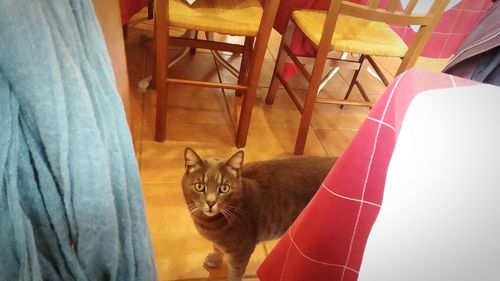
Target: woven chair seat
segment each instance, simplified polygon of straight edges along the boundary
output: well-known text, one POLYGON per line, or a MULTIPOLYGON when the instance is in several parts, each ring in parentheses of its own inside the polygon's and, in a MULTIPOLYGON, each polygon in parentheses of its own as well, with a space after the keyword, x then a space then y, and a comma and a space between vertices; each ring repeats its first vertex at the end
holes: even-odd
POLYGON ((258 0, 198 0, 192 5, 187 4, 184 0, 169 0, 169 26, 204 31, 215 32, 223 34, 245 36, 256 36, 258 31, 263 11, 262 6, 258 0))
MULTIPOLYGON (((340 14, 337 21, 331 44, 331 48, 336 51, 360 54, 380 56, 403 57, 408 49, 407 46, 399 36, 398 36, 387 23, 372 21, 340 14)), ((297 25, 304 33, 317 47, 319 45, 323 27, 326 17, 326 11, 310 10, 298 10, 293 12, 292 16, 297 25)))

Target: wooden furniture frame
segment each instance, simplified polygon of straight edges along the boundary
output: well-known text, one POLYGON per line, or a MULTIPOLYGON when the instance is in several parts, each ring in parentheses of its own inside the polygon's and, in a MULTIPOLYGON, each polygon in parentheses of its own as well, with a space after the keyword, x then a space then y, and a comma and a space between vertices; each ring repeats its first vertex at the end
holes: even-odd
MULTIPOLYGON (((339 0, 332 0, 328 9, 319 45, 316 49, 315 58, 296 57, 291 51, 290 46, 294 30, 298 27, 291 16, 286 32, 282 38, 270 88, 266 100, 267 105, 273 103, 280 82, 302 115, 294 151, 297 156, 303 153, 315 102, 344 105, 366 106, 370 107, 374 104, 369 100, 362 86, 357 80, 358 75, 365 60, 369 61, 378 73, 382 73, 369 54, 360 54, 359 60, 340 60, 332 55, 335 50, 335 46, 331 47, 331 42, 337 21, 340 14, 397 25, 419 25, 420 28, 408 49, 397 72, 397 75, 414 65, 449 1, 450 0, 434 0, 433 5, 426 14, 414 14, 413 11, 419 0, 411 0, 405 10, 401 12, 396 10, 401 0, 390 0, 385 9, 379 8, 380 0, 369 0, 367 5, 363 5, 339 0), (319 87, 322 79, 322 75, 325 65, 355 68, 352 82, 349 85, 347 93, 344 99, 329 99, 317 97, 319 87), (283 77, 283 71, 285 63, 294 63, 309 83, 305 103, 301 104, 293 91, 283 77), (365 100, 360 102, 346 100, 356 84, 365 100), (302 65, 308 62, 315 64, 311 73, 302 65)), ((382 80, 386 86, 389 81, 381 74, 382 80)))
POLYGON ((263 1, 263 13, 257 35, 254 37, 246 37, 243 45, 195 39, 169 37, 168 0, 156 0, 155 19, 155 30, 156 68, 155 75, 157 95, 156 116, 155 140, 160 142, 165 140, 166 136, 167 105, 168 89, 168 83, 215 88, 231 89, 236 90, 237 95, 243 95, 243 100, 236 135, 236 147, 244 147, 246 143, 253 106, 256 97, 256 93, 265 53, 279 2, 278 0, 267 0, 263 1), (168 72, 167 52, 169 45, 173 45, 192 48, 201 48, 242 54, 242 62, 240 68, 238 82, 237 84, 232 84, 173 78, 169 77, 168 72))

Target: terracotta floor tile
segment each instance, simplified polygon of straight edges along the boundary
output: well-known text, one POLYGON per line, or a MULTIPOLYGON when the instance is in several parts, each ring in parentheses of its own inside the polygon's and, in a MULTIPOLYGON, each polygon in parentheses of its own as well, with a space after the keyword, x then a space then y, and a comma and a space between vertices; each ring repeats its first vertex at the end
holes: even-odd
POLYGON ((129 93, 129 103, 130 117, 132 121, 138 121, 142 120, 143 116, 144 95, 133 88, 130 88, 129 93))
POLYGON ((266 254, 266 255, 270 255, 269 254, 277 244, 279 241, 279 239, 274 239, 276 240, 271 240, 264 242, 263 243, 264 250, 266 254))
POLYGON ((200 52, 196 52, 196 54, 192 56, 187 56, 182 59, 169 70, 171 77, 172 77, 201 80, 206 81, 218 81, 217 73, 215 68, 215 64, 211 54, 204 53, 200 52))
MULTIPOLYGON (((433 71, 441 72, 441 71, 446 65, 449 62, 450 58, 435 58, 419 57, 416 62, 415 67, 422 68, 433 71)), ((401 59, 397 58, 389 57, 374 57, 374 59, 377 63, 380 66, 388 73, 393 77, 396 73, 401 63, 401 59)))
MULTIPOLYGON (((300 114, 299 112, 289 97, 283 89, 278 89, 278 93, 276 96, 275 102, 271 105, 265 104, 265 98, 269 88, 258 88, 257 96, 252 113, 251 125, 264 126, 298 127, 300 120, 300 114)), ((236 124, 241 108, 242 99, 233 95, 228 95, 226 98, 228 102, 228 106, 232 120, 236 124)))
MULTIPOLYGON (((140 167, 143 182, 179 182, 184 170, 184 157, 183 155, 185 147, 189 146, 197 150, 201 150, 214 157, 221 155, 228 151, 231 153, 238 151, 234 144, 234 136, 230 132, 227 127, 223 125, 203 124, 167 124, 167 140, 162 143, 152 141, 153 137, 152 128, 149 136, 143 136, 141 143, 142 150, 140 167)), ((147 123, 143 130, 143 134, 147 134, 148 130, 147 123)))
MULTIPOLYGON (((275 63, 273 58, 271 56, 265 57, 263 63, 261 73, 259 79, 259 87, 269 87, 271 81, 275 63)), ((218 64, 221 75, 222 81, 225 83, 236 83, 238 79, 227 70, 219 64, 218 64)), ((241 57, 237 56, 227 56, 227 55, 223 57, 234 67, 239 70, 240 65, 241 61, 241 57)))
MULTIPOLYGON (((368 73, 369 72, 365 70, 360 72, 358 76, 358 80, 367 93, 368 94, 382 94, 385 90, 385 85, 374 77, 368 73)), ((345 79, 345 81, 349 83, 352 79, 355 70, 343 69, 340 72, 341 76, 345 79)))
MULTIPOLYGON (((171 85, 169 88, 167 114, 167 123, 199 123, 220 124, 227 123, 228 114, 226 108, 226 103, 223 95, 220 89, 192 87, 191 86, 171 85)), ((144 119, 148 121, 154 121, 156 113, 156 90, 151 90, 144 94, 144 119)))
POLYGON ((390 57, 373 57, 376 62, 390 74, 394 77, 401 63, 401 59, 400 58, 390 57))
MULTIPOLYGON (((167 130, 171 130, 175 132, 175 136, 171 136, 173 140, 162 143, 146 140, 141 141, 140 167, 142 182, 147 183, 174 182, 179 182, 184 171, 184 160, 183 155, 185 147, 189 146, 207 157, 228 157, 239 150, 233 145, 234 141, 225 140, 221 139, 210 142, 192 134, 192 131, 198 131, 199 135, 204 136, 213 137, 219 134, 229 134, 227 129, 214 125, 185 124, 183 125, 168 125, 167 130)), ((288 127, 251 126, 247 146, 242 150, 246 151, 245 162, 256 161, 292 156, 297 132, 297 128, 288 127)), ((310 155, 326 155, 326 151, 311 128, 306 145, 305 154, 310 155)))
MULTIPOLYGON (((260 90, 261 98, 257 100, 252 117, 252 124, 265 125, 276 125, 298 127, 301 117, 299 112, 284 89, 279 89, 274 104, 270 105, 265 104, 265 95, 267 95, 267 87, 260 90)), ((338 105, 315 103, 311 125, 312 127, 322 129, 358 129, 369 112, 368 108, 363 107, 345 106, 342 111, 338 105)), ((345 93, 322 91, 318 97, 343 99, 345 93)), ((302 105, 306 95, 306 90, 296 90, 297 96, 302 105)), ((361 100, 359 92, 355 89, 351 98, 354 100, 361 100)))
POLYGON ((381 94, 367 94, 367 95, 370 100, 371 101, 376 103, 380 97, 381 97, 383 93, 379 93, 381 94))
MULTIPOLYGON (((334 75, 329 81, 323 89, 323 90, 331 92, 336 92, 345 93, 347 89, 348 85, 343 78, 339 75, 334 75)), ((308 88, 308 83, 306 79, 299 73, 288 81, 292 89, 296 89, 305 90, 308 88)), ((312 65, 306 65, 306 69, 308 69, 310 73, 312 69, 312 65)), ((329 69, 325 69, 322 75, 326 75, 329 69)))
POLYGON ((184 171, 184 157, 183 155, 185 147, 190 145, 188 144, 171 142, 173 143, 158 143, 151 141, 142 141, 141 144, 142 148, 140 162, 140 173, 143 183, 165 183, 180 182, 184 171))
POLYGON ((419 57, 415 65, 415 67, 426 69, 431 71, 440 72, 441 72, 448 63, 449 62, 451 58, 444 58, 438 59, 440 58, 435 58, 419 57))
MULTIPOLYGON (((166 135, 166 142, 171 141, 176 141, 194 143, 211 143, 219 145, 223 145, 234 146, 234 128, 227 124, 194 123, 171 123, 167 122, 166 135)), ((154 138, 154 121, 150 122, 145 120, 143 124, 143 136, 142 140, 147 141, 152 141, 154 138)))
MULTIPOLYGON (((225 262, 219 269, 208 269, 203 267, 203 261, 205 257, 212 249, 212 244, 198 233, 189 215, 182 193, 181 187, 179 183, 173 183, 169 184, 145 184, 143 189, 146 206, 146 213, 152 239, 159 280, 198 279, 204 279, 209 280, 226 277, 227 275, 227 265, 225 262), (175 222, 176 227, 165 227, 165 224, 175 222)), ((258 244, 247 268, 246 275, 251 276, 255 276, 255 272, 265 256, 263 246, 258 244)))
POLYGON ((340 110, 340 106, 331 104, 324 104, 316 103, 312 117, 311 126, 317 129, 358 129, 361 125, 365 119, 369 111, 369 109, 365 107, 349 106, 344 106, 344 108, 340 110))
MULTIPOLYGON (((245 150, 248 151, 246 159, 249 161, 256 161, 293 156, 293 152, 295 144, 298 128, 288 127, 277 127, 252 125, 250 128, 247 144, 245 150)), ((315 155, 322 156, 326 155, 324 148, 314 133, 312 129, 311 129, 308 134, 304 155, 315 155)))
POLYGON ((268 48, 271 56, 275 59, 277 58, 277 56, 279 49, 280 44, 282 36, 277 31, 273 29, 271 33, 270 38, 268 44, 268 48))
POLYGON ((273 73, 275 65, 275 63, 274 58, 265 58, 263 63, 259 84, 260 87, 269 87, 271 83, 273 73))
POLYGON ((329 156, 336 157, 340 156, 347 147, 351 140, 354 136, 358 130, 334 130, 316 129, 315 131, 320 141, 323 145, 329 156))

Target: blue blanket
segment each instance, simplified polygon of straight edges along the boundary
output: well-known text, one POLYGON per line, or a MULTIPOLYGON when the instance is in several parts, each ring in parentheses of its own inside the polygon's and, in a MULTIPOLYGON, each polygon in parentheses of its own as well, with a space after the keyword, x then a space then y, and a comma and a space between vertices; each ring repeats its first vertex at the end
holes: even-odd
POLYGON ((0 5, 0 280, 51 280, 86 280, 90 281, 105 280, 156 280, 156 273, 145 215, 140 179, 122 104, 117 92, 111 65, 97 20, 90 0, 1 0, 0 5))

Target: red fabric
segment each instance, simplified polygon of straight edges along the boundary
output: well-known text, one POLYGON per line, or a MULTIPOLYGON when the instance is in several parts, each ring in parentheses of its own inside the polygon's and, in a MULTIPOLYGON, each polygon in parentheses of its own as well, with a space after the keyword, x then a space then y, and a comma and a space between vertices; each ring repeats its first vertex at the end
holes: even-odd
MULTIPOLYGON (((456 52, 461 43, 477 24, 480 20, 486 11, 491 5, 491 0, 463 0, 445 12, 436 27, 422 52, 422 56, 434 58, 449 58, 456 52)), ((416 33, 408 27, 392 27, 403 39, 408 45, 416 33)))
POLYGON ((406 111, 413 98, 421 92, 432 89, 448 88, 476 84, 475 82, 444 74, 412 69, 398 76, 376 104, 352 141, 330 172, 315 196, 264 261, 257 273, 261 281, 304 281, 308 280, 323 281, 353 281, 357 280, 367 239, 381 207, 387 170, 406 111))
POLYGON ((123 25, 127 24, 131 17, 141 10, 143 8, 147 6, 148 0, 120 0, 121 21, 123 25))
MULTIPOLYGON (((437 58, 447 58, 453 55, 467 35, 474 28, 491 4, 491 0, 463 0, 445 12, 433 33, 422 53, 422 56, 437 58)), ((273 27, 282 35, 286 29, 291 10, 302 8, 311 9, 328 9, 329 0, 281 0, 273 27)), ((296 54, 302 56, 309 56, 314 54, 314 48, 301 32, 295 32, 292 39, 291 50, 296 54)), ((403 39, 408 45, 416 34, 410 27, 393 26, 393 28, 403 39)), ((284 75, 285 79, 289 79, 299 72, 297 68, 289 66, 285 68, 284 75)), ((349 0, 352 2, 366 4, 368 0, 349 0)), ((381 0, 381 7, 386 7, 389 0, 381 0)), ((399 10, 402 10, 400 5, 399 10)))

